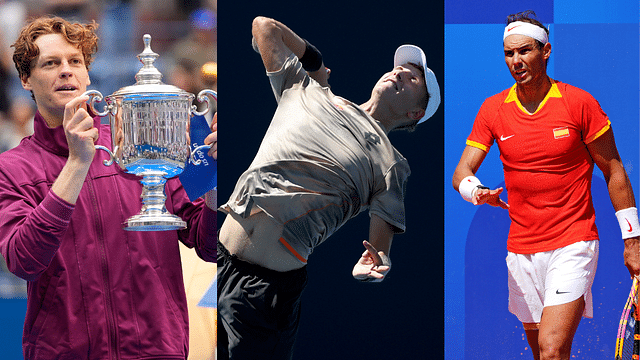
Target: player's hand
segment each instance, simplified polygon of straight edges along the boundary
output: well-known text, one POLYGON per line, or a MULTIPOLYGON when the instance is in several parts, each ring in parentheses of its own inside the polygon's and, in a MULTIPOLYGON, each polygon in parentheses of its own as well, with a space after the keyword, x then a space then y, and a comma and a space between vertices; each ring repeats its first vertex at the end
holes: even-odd
POLYGON ((380 251, 378 252, 370 243, 365 240, 363 244, 366 249, 354 267, 352 273, 353 277, 359 281, 368 282, 381 282, 389 271, 391 267, 391 263, 387 255, 380 251))
POLYGON ((217 160, 217 112, 213 115, 213 119, 211 125, 211 129, 212 133, 207 136, 204 141, 205 146, 206 145, 211 145, 211 147, 208 152, 208 155, 214 159, 217 160))
POLYGON ((63 126, 69 148, 69 160, 78 161, 83 164, 91 164, 96 151, 94 143, 98 140, 99 134, 98 129, 94 127, 94 120, 89 114, 86 109, 86 103, 90 96, 83 95, 75 98, 67 103, 65 106, 63 121, 63 126))
POLYGON ((475 205, 488 204, 495 207, 500 207, 504 209, 509 209, 510 206, 499 197, 504 188, 501 187, 494 190, 488 189, 484 189, 478 188, 473 198, 472 199, 472 203, 475 205))
POLYGON ((625 265, 629 271, 631 278, 640 274, 640 237, 632 237, 624 240, 625 248, 623 253, 625 265))

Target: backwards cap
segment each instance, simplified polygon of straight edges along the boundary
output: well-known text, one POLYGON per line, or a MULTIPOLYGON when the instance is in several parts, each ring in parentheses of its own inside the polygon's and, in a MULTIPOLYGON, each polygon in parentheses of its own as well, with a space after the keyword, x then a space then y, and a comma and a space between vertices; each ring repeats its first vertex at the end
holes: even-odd
POLYGON ((402 45, 396 49, 394 60, 394 67, 408 63, 412 63, 420 65, 424 68, 425 83, 429 97, 427 107, 425 111, 425 115, 418 121, 418 125, 430 118, 436 111, 441 101, 440 90, 436 77, 432 70, 427 67, 426 57, 422 49, 414 45, 402 45))

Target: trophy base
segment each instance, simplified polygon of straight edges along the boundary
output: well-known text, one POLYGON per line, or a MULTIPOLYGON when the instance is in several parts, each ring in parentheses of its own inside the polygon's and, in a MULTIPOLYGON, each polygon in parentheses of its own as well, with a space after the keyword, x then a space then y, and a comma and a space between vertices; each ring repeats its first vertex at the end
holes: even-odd
POLYGON ((187 224, 181 218, 172 214, 166 213, 167 214, 149 215, 151 214, 136 215, 128 219, 127 220, 124 225, 124 229, 128 231, 157 231, 178 230, 187 229, 187 224))

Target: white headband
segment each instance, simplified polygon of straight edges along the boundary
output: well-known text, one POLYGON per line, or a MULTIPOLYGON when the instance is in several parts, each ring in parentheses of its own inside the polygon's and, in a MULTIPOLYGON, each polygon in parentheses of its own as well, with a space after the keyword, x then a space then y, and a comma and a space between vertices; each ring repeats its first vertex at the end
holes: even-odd
POLYGON ((504 31, 503 40, 510 35, 522 35, 530 37, 541 42, 545 45, 548 41, 548 35, 544 29, 536 25, 526 22, 516 21, 508 24, 504 31))

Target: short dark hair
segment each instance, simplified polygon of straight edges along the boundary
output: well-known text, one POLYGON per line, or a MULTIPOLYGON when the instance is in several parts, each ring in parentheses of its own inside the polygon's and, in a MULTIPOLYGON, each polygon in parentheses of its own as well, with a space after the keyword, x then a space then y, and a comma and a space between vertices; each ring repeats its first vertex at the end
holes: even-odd
MULTIPOLYGON (((549 30, 538 20, 536 15, 533 10, 528 10, 514 14, 507 15, 506 24, 508 25, 511 23, 518 21, 530 23, 537 26, 542 28, 546 33, 548 38, 549 34, 549 30)), ((538 40, 535 40, 541 49, 545 44, 538 40)))

